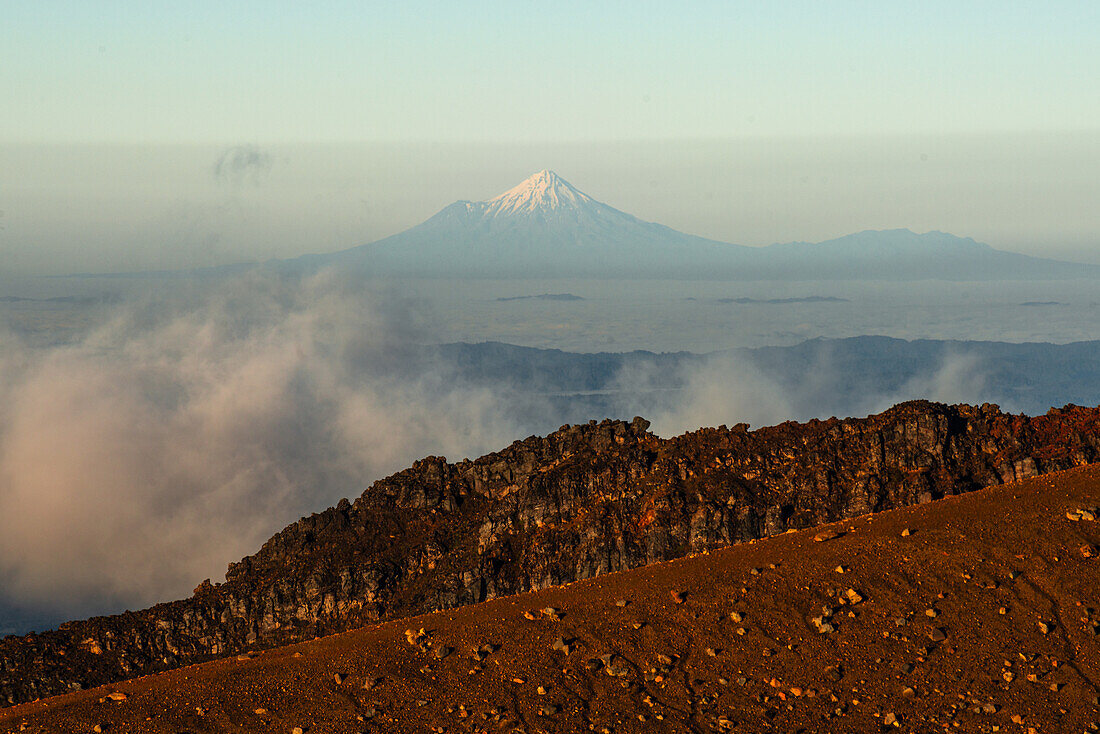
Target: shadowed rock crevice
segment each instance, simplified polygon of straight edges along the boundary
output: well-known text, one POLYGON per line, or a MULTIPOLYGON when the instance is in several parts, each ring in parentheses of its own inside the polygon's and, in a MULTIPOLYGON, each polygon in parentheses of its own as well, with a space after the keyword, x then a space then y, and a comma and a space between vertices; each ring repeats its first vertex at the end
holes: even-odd
POLYGON ((912 402, 864 419, 791 422, 750 432, 745 425, 704 429, 667 440, 651 435, 644 419, 567 426, 544 438, 532 437, 476 460, 452 464, 432 456, 372 485, 359 498, 302 519, 273 536, 256 554, 230 565, 225 584, 201 584, 191 598, 132 613, 69 623, 57 631, 0 641, 0 703, 10 704, 145 674, 253 648, 283 644, 379 621, 464 605, 665 560, 742 541, 906 505, 1093 462, 1100 456, 1100 410, 1072 406, 1033 418, 1004 414, 995 406, 971 407, 912 402))

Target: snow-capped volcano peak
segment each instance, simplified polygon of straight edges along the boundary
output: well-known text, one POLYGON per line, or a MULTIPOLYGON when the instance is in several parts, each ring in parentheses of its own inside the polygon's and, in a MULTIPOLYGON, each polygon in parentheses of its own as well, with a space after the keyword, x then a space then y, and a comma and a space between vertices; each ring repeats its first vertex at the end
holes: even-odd
POLYGON ((544 169, 532 175, 516 186, 500 195, 486 202, 486 214, 493 216, 500 215, 526 214, 542 211, 565 209, 574 209, 596 203, 593 199, 580 191, 552 171, 544 169))

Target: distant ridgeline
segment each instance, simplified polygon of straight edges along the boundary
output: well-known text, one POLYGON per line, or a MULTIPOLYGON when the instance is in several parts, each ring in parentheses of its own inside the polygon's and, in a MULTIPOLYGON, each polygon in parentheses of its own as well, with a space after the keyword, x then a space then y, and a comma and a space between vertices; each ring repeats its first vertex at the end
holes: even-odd
POLYGON ((968 238, 937 231, 916 233, 907 229, 867 230, 820 242, 790 242, 761 247, 744 246, 688 234, 654 222, 646 221, 596 200, 551 171, 543 170, 489 201, 455 201, 421 223, 384 239, 335 252, 308 254, 291 259, 229 265, 185 271, 79 274, 67 277, 116 278, 230 277, 255 268, 296 275, 331 267, 366 277, 508 279, 669 279, 742 281, 909 280, 935 279, 952 281, 1100 279, 1100 265, 1073 263, 1000 250, 968 238))
POLYGON ((649 433, 645 419, 566 426, 548 436, 528 438, 480 459, 452 464, 433 456, 370 486, 360 497, 296 522, 270 539, 256 554, 230 565, 225 584, 202 583, 190 598, 131 613, 68 623, 58 631, 0 640, 0 701, 12 704, 261 647, 279 645, 367 624, 471 603, 679 557, 720 546, 917 503, 1100 460, 1100 409, 1069 407, 1032 418, 1002 413, 996 406, 970 407, 912 401, 865 419, 790 422, 749 432, 746 425, 703 429, 666 440, 649 433))
POLYGON ((687 234, 657 223, 644 221, 596 200, 551 171, 543 170, 489 201, 456 201, 420 224, 379 241, 334 253, 309 255, 264 265, 286 272, 307 272, 332 265, 372 276, 452 278, 597 278, 765 280, 1003 280, 1100 278, 1100 266, 1070 263, 998 250, 974 240, 936 231, 920 234, 904 229, 859 232, 819 243, 796 242, 760 247, 746 247, 687 234))
POLYGON ((1067 344, 924 340, 909 341, 879 336, 863 336, 843 339, 814 339, 792 346, 736 349, 712 354, 632 352, 578 353, 494 343, 440 345, 430 349, 430 365, 451 364, 454 379, 491 388, 503 383, 539 396, 531 408, 551 415, 559 423, 584 421, 594 416, 628 418, 638 412, 650 415, 675 407, 694 367, 727 360, 731 365, 752 367, 776 386, 798 417, 866 415, 899 400, 925 396, 917 392, 947 366, 966 359, 968 378, 980 378, 980 395, 965 395, 968 400, 995 402, 1014 412, 1043 413, 1052 406, 1069 404, 1100 405, 1100 340, 1067 344), (644 371, 648 380, 641 386, 622 381, 621 374, 644 371), (630 390, 650 389, 649 395, 630 394, 630 390))

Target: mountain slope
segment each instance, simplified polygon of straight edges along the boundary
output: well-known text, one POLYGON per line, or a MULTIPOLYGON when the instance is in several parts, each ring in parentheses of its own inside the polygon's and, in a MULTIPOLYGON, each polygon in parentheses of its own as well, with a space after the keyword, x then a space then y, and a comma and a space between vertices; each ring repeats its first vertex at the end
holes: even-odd
POLYGON ((781 279, 802 273, 809 279, 861 280, 866 279, 903 280, 931 279, 950 280, 1034 280, 1094 277, 1100 272, 1100 267, 1041 258, 997 250, 986 244, 938 231, 917 234, 905 228, 881 231, 869 230, 818 243, 798 243, 778 244, 767 247, 754 272, 761 279, 781 279))
POLYGON ((1100 525, 1093 520, 1070 520, 1065 513, 1100 504, 1100 467, 1092 466, 836 524, 837 537, 817 543, 817 530, 802 531, 578 583, 358 630, 238 659, 230 659, 0 711, 0 730, 141 732, 145 734, 228 731, 411 732, 441 731, 608 732, 860 732, 925 731, 1083 732, 1100 723, 1100 614, 1094 605, 1100 583, 1100 525), (425 637, 410 646, 404 631, 424 628, 425 637), (560 609, 557 621, 539 610, 560 609))
POLYGON ((378 241, 340 252, 271 263, 267 266, 295 272, 330 266, 356 269, 369 276, 484 278, 629 278, 758 280, 915 279, 981 280, 996 279, 1058 279, 1100 276, 1100 266, 1081 265, 999 251, 987 245, 939 232, 917 234, 908 230, 866 231, 820 243, 789 243, 760 248, 735 245, 694 236, 626 214, 588 196, 551 171, 542 170, 488 202, 456 201, 416 227, 378 241))
POLYGON ((751 249, 684 234, 659 224, 645 222, 591 198, 549 170, 536 173, 505 193, 485 202, 458 201, 413 228, 371 244, 325 256, 313 256, 295 261, 299 264, 357 266, 370 273, 410 277, 584 277, 613 273, 618 277, 650 277, 660 270, 676 277, 692 277, 695 262, 727 263, 753 253, 751 249))
POLYGON ((298 521, 273 537, 254 555, 230 566, 225 584, 201 584, 192 598, 137 612, 70 623, 55 632, 0 640, 0 698, 12 703, 154 672, 247 649, 288 643, 385 620, 464 605, 675 558, 692 553, 1051 472, 1100 460, 1100 409, 1069 408, 1033 418, 1002 414, 994 405, 977 408, 916 402, 864 419, 793 422, 749 432, 744 425, 706 429, 665 440, 648 433, 645 420, 565 427, 545 438, 532 437, 477 460, 452 464, 433 456, 372 485, 359 498, 298 521))
POLYGON ((903 229, 861 232, 819 243, 798 242, 758 247, 747 247, 691 235, 629 215, 588 196, 551 171, 544 169, 488 202, 456 201, 420 224, 390 237, 341 251, 258 263, 244 263, 184 271, 71 275, 83 278, 120 278, 229 277, 257 267, 293 276, 333 267, 366 277, 441 278, 537 278, 666 279, 751 281, 770 280, 1027 280, 1100 278, 1100 265, 1072 263, 1001 251, 970 239, 935 231, 919 234, 903 229))

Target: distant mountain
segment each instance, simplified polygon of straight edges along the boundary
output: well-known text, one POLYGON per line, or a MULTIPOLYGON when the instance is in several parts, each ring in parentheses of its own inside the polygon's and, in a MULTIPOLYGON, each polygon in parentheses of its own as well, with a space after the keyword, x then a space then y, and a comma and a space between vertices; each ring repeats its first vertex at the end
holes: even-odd
POLYGON ((103 278, 226 278, 258 267, 293 276, 333 267, 371 277, 438 278, 557 278, 776 281, 841 280, 1049 280, 1100 277, 1100 265, 1080 264, 1001 251, 974 240, 936 231, 919 234, 906 229, 869 230, 818 243, 796 242, 759 247, 736 245, 687 234, 657 223, 644 221, 596 200, 549 170, 543 170, 487 202, 457 201, 420 224, 390 237, 341 251, 259 263, 241 263, 183 271, 77 274, 62 277, 103 278))
POLYGON ((869 230, 818 243, 799 242, 773 245, 762 249, 764 256, 753 271, 759 279, 785 279, 799 273, 807 279, 968 280, 1041 280, 1100 276, 1100 266, 1078 264, 1002 251, 975 240, 937 231, 919 234, 906 229, 869 230))
POLYGON ((372 274, 412 277, 648 277, 664 274, 675 277, 697 277, 696 263, 730 263, 752 254, 752 249, 692 236, 655 223, 645 222, 593 199, 551 171, 542 170, 494 199, 482 202, 458 201, 411 229, 376 242, 329 255, 310 255, 290 262, 298 266, 358 266, 372 274))
POLYGON ((657 223, 643 221, 588 196, 553 172, 544 169, 488 202, 457 201, 413 228, 373 243, 330 254, 309 255, 268 265, 293 272, 331 266, 361 270, 367 275, 410 277, 505 278, 645 278, 758 280, 915 279, 982 280, 1100 277, 1100 266, 1076 264, 1001 251, 970 239, 936 231, 920 234, 904 229, 881 231, 870 230, 819 243, 796 242, 762 247, 740 246, 686 234, 657 223))

